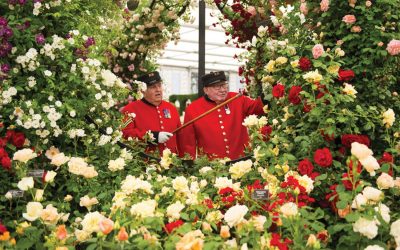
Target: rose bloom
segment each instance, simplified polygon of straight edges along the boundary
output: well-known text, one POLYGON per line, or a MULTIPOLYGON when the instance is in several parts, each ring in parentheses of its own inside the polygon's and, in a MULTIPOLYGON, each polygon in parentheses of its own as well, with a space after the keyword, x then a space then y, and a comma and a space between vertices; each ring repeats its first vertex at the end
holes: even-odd
POLYGON ((102 219, 99 223, 99 226, 102 233, 106 235, 110 233, 113 229, 114 227, 114 223, 111 219, 107 218, 102 219))
POLYGON ((240 223, 244 220, 244 216, 247 214, 248 210, 247 206, 243 205, 236 205, 228 209, 224 216, 224 219, 230 227, 232 227, 240 223))
POLYGON ((47 171, 45 175, 44 181, 47 183, 51 183, 54 182, 54 179, 57 174, 55 171, 47 171))
POLYGON ((370 7, 372 4, 372 2, 370 1, 366 1, 365 3, 366 7, 370 7))
POLYGON ((33 177, 24 177, 21 179, 22 180, 18 182, 17 186, 20 190, 25 191, 26 191, 34 187, 34 182, 33 177))
POLYGON ((302 57, 301 59, 300 57, 298 64, 299 62, 299 68, 304 71, 306 71, 310 70, 312 66, 312 62, 306 57, 302 57))
POLYGON ((317 149, 314 154, 314 162, 323 167, 327 167, 331 165, 332 163, 332 155, 329 149, 328 148, 325 148, 321 149, 317 149))
POLYGON ((370 175, 371 176, 375 176, 375 170, 381 169, 380 168, 378 161, 372 156, 368 156, 359 160, 360 162, 370 175))
POLYGON ((400 40, 391 40, 387 46, 386 50, 390 53, 388 54, 394 55, 392 56, 397 55, 400 53, 400 40))
POLYGON ((42 211, 41 215, 41 219, 47 224, 53 224, 55 225, 60 217, 57 211, 57 208, 53 207, 53 205, 52 204, 48 204, 45 209, 42 211))
POLYGON ((300 161, 298 165, 298 169, 300 173, 300 174, 304 175, 308 175, 310 176, 313 171, 314 168, 312 164, 308 159, 303 159, 305 160, 300 161))
POLYGON ((298 208, 296 204, 292 202, 287 202, 289 203, 286 203, 280 207, 280 211, 284 217, 292 217, 297 215, 298 213, 298 208))
POLYGON ((285 86, 279 83, 275 85, 272 90, 272 93, 275 98, 279 98, 283 97, 285 92, 285 86))
POLYGON ((357 92, 358 93, 355 89, 353 85, 346 83, 344 83, 343 93, 344 91, 344 93, 353 97, 356 97, 357 92))
POLYGON ((351 151, 352 155, 353 155, 358 159, 363 159, 369 156, 372 156, 373 154, 373 152, 365 145, 357 142, 353 142, 351 145, 351 151))
POLYGON ((362 31, 362 28, 359 26, 354 26, 351 28, 351 32, 358 33, 362 31))
POLYGON ((29 221, 34 221, 41 216, 42 210, 43 212, 43 207, 41 203, 37 202, 29 202, 27 205, 27 212, 25 213, 23 213, 23 217, 29 221))
POLYGON ((37 155, 37 154, 32 151, 34 150, 28 149, 27 148, 18 151, 14 153, 13 160, 16 160, 21 162, 26 163, 30 160, 38 156, 37 155))
POLYGON ((46 152, 45 154, 48 159, 52 160, 54 156, 60 153, 59 149, 53 146, 51 146, 46 152))
POLYGON ((320 7, 321 11, 325 12, 328 11, 329 7, 329 2, 330 4, 329 0, 322 0, 320 3, 320 7))
POLYGON ((90 210, 93 205, 98 204, 98 202, 97 198, 93 197, 94 198, 90 198, 88 195, 84 195, 86 196, 80 198, 80 206, 85 207, 89 210, 90 210))
POLYGON ((168 206, 166 212, 168 217, 170 217, 172 219, 179 219, 180 217, 180 212, 186 207, 179 201, 176 202, 168 206))
POLYGON ((386 128, 388 128, 392 126, 395 120, 395 115, 394 111, 390 108, 388 110, 383 113, 383 124, 384 124, 386 128))
POLYGON ((204 241, 203 239, 204 237, 203 233, 199 230, 194 230, 196 231, 191 231, 185 234, 176 245, 176 250, 192 250, 203 249, 204 241))
POLYGON ((316 59, 323 55, 324 51, 325 53, 323 46, 324 45, 319 44, 315 45, 312 49, 312 53, 315 60, 316 59))
POLYGON ((126 231, 125 227, 121 227, 118 233, 117 238, 120 241, 124 241, 128 240, 129 236, 127 232, 126 231))
POLYGON ((362 217, 360 217, 353 225, 353 230, 354 232, 358 232, 363 235, 370 239, 371 239, 375 238, 378 233, 378 228, 375 222, 376 221, 366 219, 362 217))
POLYGON ((229 230, 230 230, 228 226, 224 225, 222 227, 221 225, 220 236, 224 239, 226 239, 230 237, 231 235, 229 230))
POLYGON ((301 86, 292 86, 289 92, 288 97, 289 100, 292 104, 297 105, 301 103, 301 99, 299 95, 302 90, 301 86))
POLYGON ((50 164, 54 165, 58 167, 59 167, 69 161, 69 157, 67 157, 63 154, 65 153, 60 153, 58 154, 53 156, 50 164))
POLYGON ((65 225, 59 225, 58 227, 57 225, 56 234, 57 239, 62 240, 66 238, 67 238, 68 234, 67 230, 66 229, 65 225))
POLYGON ((367 188, 366 186, 362 192, 363 196, 369 201, 375 203, 379 202, 383 197, 384 196, 383 192, 375 188, 371 187, 368 186, 367 188))
POLYGON ((338 80, 341 81, 348 81, 352 80, 355 76, 354 72, 351 70, 345 70, 339 69, 338 76, 339 74, 339 76, 338 80))
POLYGON ((100 231, 100 227, 99 225, 100 223, 105 217, 102 215, 97 211, 96 212, 88 213, 86 214, 81 222, 82 228, 85 231, 90 233, 94 232, 98 232, 100 231))
POLYGON ((342 20, 344 22, 347 24, 352 24, 356 22, 356 17, 353 15, 345 15, 342 20))
POLYGON ((390 231, 390 235, 391 235, 396 238, 399 238, 400 236, 400 219, 397 220, 391 224, 390 231))
POLYGON ((380 189, 388 189, 394 187, 394 181, 393 177, 386 173, 382 173, 377 179, 377 184, 380 189))

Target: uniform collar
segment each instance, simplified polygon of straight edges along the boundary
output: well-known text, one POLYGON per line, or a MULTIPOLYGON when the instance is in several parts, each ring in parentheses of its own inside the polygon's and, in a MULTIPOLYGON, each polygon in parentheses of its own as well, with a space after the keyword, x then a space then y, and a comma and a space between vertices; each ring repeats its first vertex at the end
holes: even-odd
MULTIPOLYGON (((157 106, 151 103, 144 98, 142 98, 141 101, 146 104, 154 107, 158 107, 157 106)), ((159 106, 161 105, 162 101, 161 102, 159 106)))
POLYGON ((211 100, 206 93, 205 95, 204 93, 204 97, 206 101, 210 102, 215 104, 215 101, 211 100))

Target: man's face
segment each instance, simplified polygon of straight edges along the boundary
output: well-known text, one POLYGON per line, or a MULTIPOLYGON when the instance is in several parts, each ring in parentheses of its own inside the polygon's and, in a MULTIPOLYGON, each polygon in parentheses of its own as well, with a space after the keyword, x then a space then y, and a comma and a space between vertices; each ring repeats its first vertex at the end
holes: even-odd
POLYGON ((162 83, 160 82, 158 82, 147 87, 146 92, 145 90, 143 94, 145 99, 149 102, 155 105, 157 105, 161 103, 163 96, 162 83))
POLYGON ((225 101, 227 97, 229 87, 227 82, 223 81, 224 82, 217 83, 207 87, 204 87, 204 91, 210 99, 214 101, 218 104, 219 104, 225 101))

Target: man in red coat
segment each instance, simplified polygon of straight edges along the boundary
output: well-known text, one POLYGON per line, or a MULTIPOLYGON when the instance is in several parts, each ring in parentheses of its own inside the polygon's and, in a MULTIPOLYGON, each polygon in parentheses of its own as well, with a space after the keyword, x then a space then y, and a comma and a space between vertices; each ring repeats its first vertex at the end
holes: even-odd
MULTIPOLYGON (((235 159, 244 155, 244 149, 248 144, 249 138, 247 130, 242 124, 243 120, 248 116, 254 114, 259 115, 263 114, 263 103, 261 98, 254 100, 245 96, 240 96, 238 98, 198 120, 180 131, 180 139, 178 143, 181 157, 188 152, 193 159, 198 155, 205 154, 210 158, 222 158, 227 157, 231 159, 235 159)), ((191 103, 185 110, 185 123, 195 118, 227 100, 238 94, 233 92, 228 92, 228 84, 223 70, 218 72, 212 72, 206 75, 201 78, 204 88, 205 95, 191 103)))
POLYGON ((160 154, 165 148, 169 148, 174 153, 178 153, 177 142, 177 137, 170 132, 181 126, 178 112, 174 105, 163 100, 162 81, 158 72, 157 71, 141 76, 136 80, 146 83, 147 88, 143 93, 144 97, 140 100, 132 102, 125 106, 122 111, 131 121, 122 131, 124 138, 128 139, 129 137, 142 139, 148 132, 154 139, 154 144, 149 144, 147 151, 153 151, 158 147, 160 154))

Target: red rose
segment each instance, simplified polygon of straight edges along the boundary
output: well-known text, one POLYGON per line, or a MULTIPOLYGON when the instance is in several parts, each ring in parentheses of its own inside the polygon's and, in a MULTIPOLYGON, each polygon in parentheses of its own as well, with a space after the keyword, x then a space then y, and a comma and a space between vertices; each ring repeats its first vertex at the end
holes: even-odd
POLYGON ((288 97, 289 100, 292 104, 297 105, 301 103, 301 100, 299 94, 302 90, 301 86, 292 86, 289 92, 288 97))
POLYGON ((8 157, 8 154, 4 148, 0 147, 0 159, 6 156, 8 157))
POLYGON ((353 71, 351 70, 342 70, 340 68, 338 73, 339 77, 338 80, 341 81, 349 81, 355 77, 355 75, 353 71))
POLYGON ((15 132, 14 130, 9 130, 6 132, 6 136, 5 137, 7 141, 11 139, 13 136, 15 132))
POLYGON ((349 177, 348 173, 344 173, 342 176, 342 182, 346 189, 350 191, 351 190, 353 190, 352 178, 349 177))
POLYGON ((167 233, 170 233, 175 229, 179 227, 185 223, 181 220, 178 220, 170 223, 168 223, 165 225, 165 229, 167 233))
POLYGON ((204 203, 207 207, 211 209, 214 208, 213 203, 211 199, 206 199, 205 198, 204 203))
POLYGON ((21 132, 15 132, 12 138, 12 143, 15 147, 20 148, 22 148, 25 142, 25 137, 23 133, 21 132))
POLYGON ((9 170, 11 169, 11 159, 7 156, 3 157, 1 159, 1 164, 4 169, 9 170))
POLYGON ((5 147, 7 143, 7 139, 5 138, 0 138, 0 147, 5 147))
POLYGON ((334 133, 333 133, 329 135, 330 134, 325 134, 324 130, 320 130, 320 132, 321 136, 325 139, 323 140, 330 142, 328 141, 333 141, 335 138, 334 133))
POLYGON ((8 231, 6 227, 0 222, 0 234, 2 234, 8 231))
POLYGON ((238 75, 241 76, 242 76, 242 75, 244 71, 243 67, 239 67, 238 70, 238 75))
POLYGON ((303 175, 307 175, 309 176, 311 175, 314 168, 311 162, 306 158, 298 163, 298 168, 299 172, 303 175))
POLYGON ((312 109, 312 105, 311 105, 306 101, 303 105, 303 112, 307 113, 311 111, 312 109))
POLYGON ((272 132, 272 127, 268 125, 267 125, 263 127, 262 127, 260 131, 263 137, 263 140, 266 141, 270 139, 270 136, 272 132))
POLYGON ((382 158, 378 161, 380 164, 383 163, 393 163, 394 161, 393 157, 390 153, 384 152, 382 158))
POLYGON ((285 86, 279 83, 275 85, 272 90, 272 93, 274 97, 279 98, 283 97, 285 92, 285 86))
POLYGON ((299 68, 304 71, 307 71, 311 69, 312 63, 307 57, 303 57, 299 59, 299 68))
POLYGON ((370 145, 370 141, 368 137, 369 136, 363 135, 345 134, 341 136, 341 141, 344 146, 348 148, 351 148, 351 144, 354 142, 359 142, 357 143, 363 144, 369 147, 370 145))
POLYGON ((332 163, 332 157, 331 153, 329 149, 325 147, 326 148, 321 149, 317 149, 314 154, 314 159, 315 163, 322 167, 327 167, 331 165, 332 163))

